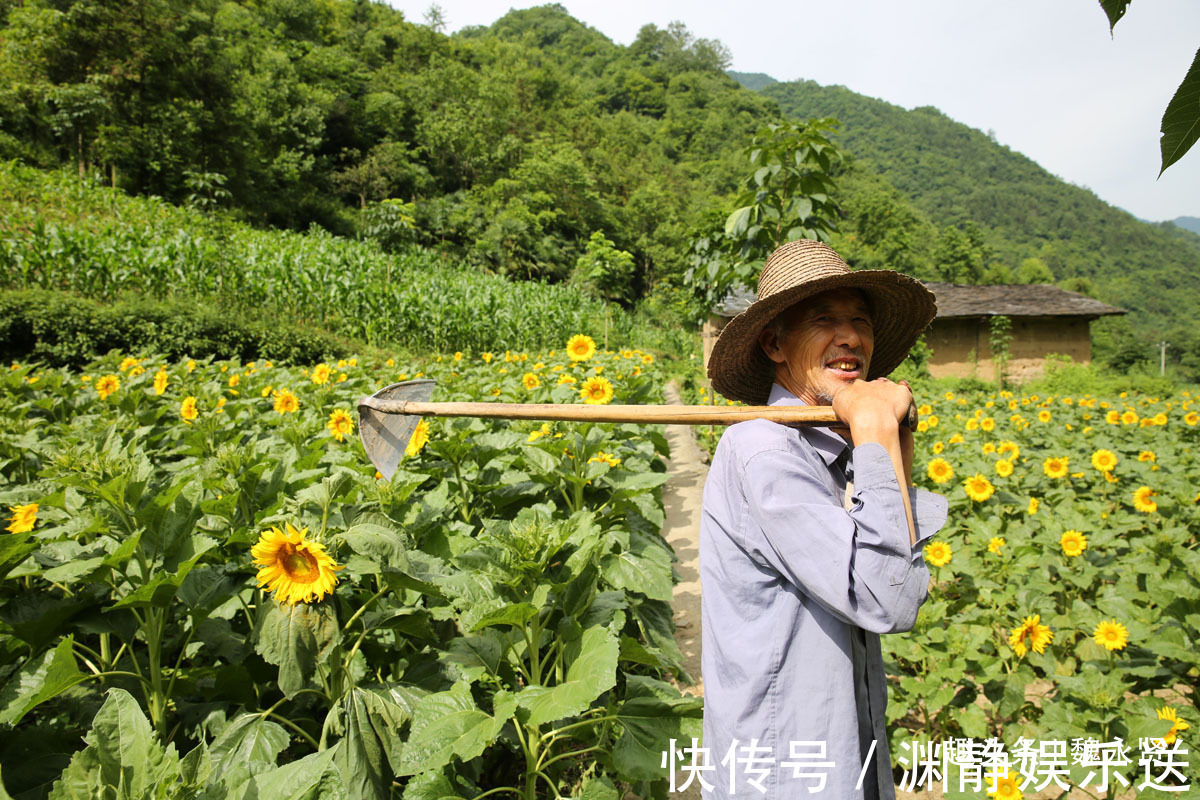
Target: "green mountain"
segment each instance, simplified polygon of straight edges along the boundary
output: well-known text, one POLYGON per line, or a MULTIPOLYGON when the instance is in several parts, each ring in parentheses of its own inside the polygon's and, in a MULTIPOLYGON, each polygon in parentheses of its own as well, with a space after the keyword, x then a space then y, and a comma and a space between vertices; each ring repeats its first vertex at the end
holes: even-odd
POLYGON ((1130 310, 1134 329, 1161 334, 1174 326, 1179 340, 1193 341, 1183 322, 1196 312, 1200 296, 1200 239, 1170 223, 1148 224, 1102 201, 1090 191, 1062 181, 1025 156, 928 106, 910 110, 836 86, 822 86, 810 80, 766 85, 760 93, 775 100, 788 118, 835 117, 841 122, 840 144, 855 157, 855 170, 895 188, 909 215, 943 229, 954 228, 974 238, 983 257, 985 271, 1016 276, 1048 268, 1055 280, 1130 310))
POLYGON ((1200 235, 1200 218, 1187 216, 1181 216, 1172 221, 1177 226, 1191 231, 1200 235))
POLYGON ((752 91, 756 91, 779 82, 774 78, 764 73, 745 73, 729 70, 725 73, 735 80, 745 88, 752 91))

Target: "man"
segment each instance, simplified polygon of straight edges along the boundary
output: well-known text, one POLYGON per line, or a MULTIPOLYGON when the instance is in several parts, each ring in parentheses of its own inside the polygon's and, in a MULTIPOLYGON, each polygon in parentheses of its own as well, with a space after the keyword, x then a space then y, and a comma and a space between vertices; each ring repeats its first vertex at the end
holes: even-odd
POLYGON ((760 419, 731 426, 716 448, 704 494, 700 541, 702 596, 702 671, 705 687, 704 746, 714 769, 703 774, 718 799, 733 795, 779 799, 807 797, 812 789, 837 800, 894 798, 894 788, 885 729, 886 686, 878 634, 910 630, 929 587, 922 546, 946 521, 946 501, 936 494, 911 489, 912 432, 900 425, 913 399, 907 385, 886 380, 936 313, 933 295, 916 280, 892 271, 852 271, 828 245, 804 240, 785 244, 772 254, 761 272, 758 300, 724 329, 711 354, 709 373, 714 390, 749 404, 832 405, 845 428, 794 428, 760 419))

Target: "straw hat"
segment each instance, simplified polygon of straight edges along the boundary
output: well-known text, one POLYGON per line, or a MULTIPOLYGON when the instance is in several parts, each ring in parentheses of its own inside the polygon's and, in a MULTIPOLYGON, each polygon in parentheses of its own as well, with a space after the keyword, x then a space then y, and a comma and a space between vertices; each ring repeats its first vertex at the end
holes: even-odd
POLYGON ((936 313, 934 294, 915 279, 891 270, 852 270, 831 247, 816 241, 803 239, 786 243, 774 251, 765 263, 758 282, 758 298, 748 309, 731 320, 722 331, 711 353, 708 372, 713 388, 728 398, 756 405, 766 404, 774 378, 774 364, 760 348, 758 335, 777 315, 807 298, 832 289, 853 288, 866 292, 871 306, 875 343, 866 380, 887 375, 899 365, 936 313))

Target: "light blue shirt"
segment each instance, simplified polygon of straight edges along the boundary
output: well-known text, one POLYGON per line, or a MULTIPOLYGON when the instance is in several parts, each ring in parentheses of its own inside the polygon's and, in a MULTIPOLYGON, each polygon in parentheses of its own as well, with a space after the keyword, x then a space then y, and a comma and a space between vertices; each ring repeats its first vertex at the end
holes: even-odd
MULTIPOLYGON (((790 799, 810 796, 824 775, 825 786, 818 796, 847 800, 895 797, 885 729, 886 685, 878 634, 910 630, 927 595, 929 578, 922 545, 946 523, 946 499, 925 490, 910 490, 918 542, 911 545, 899 483, 887 450, 875 442, 854 447, 824 427, 793 428, 761 419, 732 425, 719 441, 704 491, 700 539, 702 614, 702 669, 705 699, 703 744, 715 769, 703 775, 716 788, 705 797, 729 797, 731 768, 720 764, 736 741, 733 766, 734 796, 790 799), (853 489, 849 511, 844 506, 846 479, 843 464, 852 472, 853 489), (855 789, 873 738, 876 745, 861 789, 855 789), (824 742, 824 758, 816 744, 794 746, 792 742, 824 742)), ((804 405, 798 398, 776 384, 770 395, 770 405, 804 405)))

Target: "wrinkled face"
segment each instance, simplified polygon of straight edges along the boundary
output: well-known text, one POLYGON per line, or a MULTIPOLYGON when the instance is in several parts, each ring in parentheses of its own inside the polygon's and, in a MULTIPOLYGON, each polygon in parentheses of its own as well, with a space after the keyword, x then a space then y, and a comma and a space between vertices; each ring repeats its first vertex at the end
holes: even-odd
POLYGON ((814 296, 780 314, 784 332, 777 333, 774 323, 760 334, 760 343, 765 353, 776 365, 776 381, 810 405, 830 405, 834 394, 844 385, 867 376, 874 343, 871 315, 865 296, 856 289, 835 289, 814 296))

